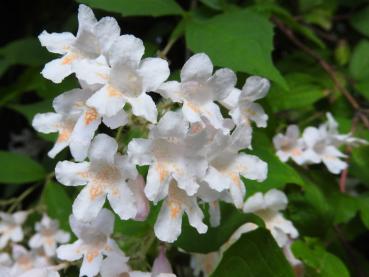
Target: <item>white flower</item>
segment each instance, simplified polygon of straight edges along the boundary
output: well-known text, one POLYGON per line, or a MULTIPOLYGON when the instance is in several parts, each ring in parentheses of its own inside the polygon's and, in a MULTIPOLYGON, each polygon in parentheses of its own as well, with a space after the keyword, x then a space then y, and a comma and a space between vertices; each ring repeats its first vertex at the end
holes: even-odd
POLYGON ((46 215, 42 215, 44 216, 40 222, 36 223, 35 228, 37 233, 30 238, 29 243, 30 248, 40 248, 42 247, 46 255, 51 257, 55 255, 56 251, 56 247, 58 243, 62 244, 68 242, 70 238, 70 234, 66 232, 59 229, 59 224, 57 220, 53 220, 46 215))
POLYGON ((288 262, 289 262, 293 269, 296 277, 303 277, 304 275, 304 265, 302 261, 297 259, 294 255, 291 249, 291 246, 293 241, 291 239, 283 248, 283 252, 288 262))
POLYGON ((240 125, 244 124, 246 125, 250 125, 250 121, 254 121, 258 127, 266 127, 268 118, 268 114, 265 114, 264 110, 260 104, 255 103, 253 102, 264 97, 265 97, 268 92, 270 87, 270 83, 267 79, 256 76, 250 76, 246 81, 241 91, 236 88, 232 90, 228 97, 222 100, 221 103, 230 110, 230 114, 235 124, 240 125))
POLYGON ((209 163, 208 169, 203 181, 207 183, 209 187, 219 192, 224 190, 228 190, 231 198, 236 207, 242 208, 243 201, 245 193, 245 186, 240 177, 241 175, 249 179, 261 181, 265 180, 267 173, 267 164, 255 156, 243 153, 239 153, 239 150, 250 147, 251 137, 251 130, 249 126, 241 125, 233 131, 232 135, 224 135, 221 131, 216 135, 208 148, 207 158, 209 163))
POLYGON ((58 272, 52 269, 46 268, 35 268, 37 269, 32 269, 28 271, 27 271, 16 277, 58 277, 60 276, 58 272))
POLYGON ((88 105, 95 108, 101 115, 112 116, 116 114, 128 103, 131 105, 133 114, 137 116, 141 116, 152 123, 156 123, 157 119, 157 110, 154 102, 147 92, 156 90, 168 77, 170 72, 167 61, 160 58, 146 58, 141 60, 144 53, 144 46, 142 41, 132 35, 123 35, 118 38, 112 46, 109 52, 108 60, 102 56, 93 61, 85 60, 75 65, 76 74, 78 78, 85 81, 90 84, 103 84, 102 88, 95 93, 87 102, 88 105))
POLYGON ((0 253, 0 266, 4 266, 7 267, 12 265, 12 263, 13 263, 11 258, 9 254, 7 253, 0 253))
POLYGON ((248 198, 244 204, 243 211, 246 213, 253 213, 257 215, 262 218, 265 223, 266 228, 270 231, 273 236, 280 247, 284 246, 288 243, 291 238, 294 239, 298 237, 298 230, 294 227, 292 222, 284 218, 283 214, 279 211, 286 209, 288 202, 286 195, 281 191, 273 189, 263 194, 259 192, 255 194, 248 198))
POLYGON ((176 180, 178 186, 190 196, 194 195, 197 191, 199 187, 197 179, 204 176, 207 167, 207 163, 202 151, 204 151, 204 145, 207 143, 206 132, 200 132, 193 135, 189 130, 189 124, 184 119, 182 113, 178 112, 167 112, 160 120, 158 124, 152 127, 149 135, 149 139, 133 139, 128 146, 128 154, 132 159, 134 163, 141 165, 150 165, 147 178, 147 183, 145 189, 145 193, 149 200, 157 202, 166 197, 170 181, 176 180))
POLYGON ((183 214, 186 213, 188 217, 189 224, 197 230, 201 234, 206 233, 208 228, 203 222, 204 215, 197 202, 197 196, 188 196, 185 191, 179 188, 174 180, 172 180, 169 185, 167 196, 163 202, 156 222, 154 228, 155 233, 158 239, 167 242, 173 242, 177 239, 181 232, 182 220, 183 214))
POLYGON ((85 159, 92 139, 96 130, 102 121, 109 127, 113 129, 124 125, 128 122, 127 115, 122 111, 112 117, 102 116, 93 108, 87 106, 86 101, 94 92, 94 88, 84 85, 82 89, 74 89, 64 93, 55 98, 53 102, 55 113, 51 112, 42 114, 36 114, 32 123, 33 127, 38 131, 44 133, 50 133, 59 132, 58 138, 53 148, 49 151, 48 155, 53 158, 61 151, 69 145, 71 153, 76 160, 81 161, 85 159))
POLYGON ((67 186, 76 186, 83 185, 85 186, 79 194, 73 204, 73 214, 79 220, 87 221, 95 218, 103 206, 107 197, 113 210, 123 219, 135 218, 137 211, 137 199, 134 194, 135 190, 132 190, 127 180, 135 180, 138 174, 135 165, 130 162, 127 156, 121 155, 117 153, 118 145, 114 139, 104 134, 99 134, 94 139, 91 145, 88 156, 89 162, 76 163, 67 161, 58 162, 55 171, 57 180, 61 183, 67 186))
POLYGON ((73 73, 73 65, 84 59, 94 59, 102 54, 106 54, 115 40, 120 36, 120 29, 115 19, 110 17, 105 17, 98 21, 96 19, 91 9, 84 5, 79 5, 78 16, 79 28, 76 37, 72 34, 68 32, 58 33, 48 33, 44 30, 39 36, 39 38, 41 45, 46 47, 50 52, 63 55, 62 57, 54 60, 46 64, 41 74, 46 78, 51 80, 56 83, 60 83, 64 78, 73 73))
POLYGON ((184 65, 181 71, 181 82, 173 81, 167 82, 160 86, 157 92, 161 94, 163 97, 168 98, 175 102, 183 103, 182 110, 185 117, 190 123, 203 122, 205 117, 215 129, 221 129, 228 132, 224 127, 224 119, 217 104, 214 101, 220 101, 227 97, 236 84, 236 76, 234 72, 229 69, 219 69, 212 76, 213 70, 213 65, 207 54, 201 53, 192 56, 184 65))
POLYGON ((331 173, 338 174, 348 166, 347 162, 341 160, 341 158, 346 158, 347 156, 343 153, 334 145, 332 143, 329 137, 326 132, 323 128, 318 129, 314 127, 309 127, 304 130, 302 137, 307 147, 304 153, 304 157, 308 163, 318 163, 323 162, 331 173))
POLYGON ((0 249, 4 248, 7 244, 9 240, 15 242, 19 242, 23 240, 24 234, 22 228, 22 224, 26 221, 28 213, 29 212, 21 211, 13 214, 3 213, 5 212, 0 212, 0 249))
POLYGON ((22 276, 28 276, 25 273, 35 268, 45 268, 51 265, 50 260, 39 251, 34 250, 30 251, 20 245, 13 245, 12 250, 12 257, 15 263, 11 266, 10 271, 10 276, 20 276, 21 274, 25 274, 22 276))
POLYGON ((152 270, 152 275, 156 276, 162 273, 173 273, 172 267, 165 253, 166 251, 164 247, 161 247, 159 251, 159 254, 155 259, 153 263, 152 270))
POLYGON ((106 209, 102 209, 94 220, 87 222, 78 221, 72 214, 70 217, 70 225, 73 232, 77 236, 78 240, 71 244, 59 246, 57 250, 57 257, 60 259, 70 261, 75 261, 83 258, 82 265, 80 271, 80 276, 96 276, 100 271, 105 261, 112 255, 119 255, 124 256, 124 253, 119 248, 115 241, 110 238, 114 227, 114 217, 113 213, 106 209))
POLYGON ((116 252, 118 253, 113 253, 106 257, 101 266, 100 273, 101 277, 111 277, 126 276, 131 270, 127 262, 128 262, 129 258, 127 257, 122 253, 116 252))
POLYGON ((276 154, 282 162, 287 162, 289 158, 292 158, 297 164, 302 165, 305 161, 304 157, 305 146, 304 142, 300 137, 300 133, 299 129, 297 125, 289 125, 286 131, 286 135, 280 134, 274 135, 273 142, 275 147, 277 151, 276 154))

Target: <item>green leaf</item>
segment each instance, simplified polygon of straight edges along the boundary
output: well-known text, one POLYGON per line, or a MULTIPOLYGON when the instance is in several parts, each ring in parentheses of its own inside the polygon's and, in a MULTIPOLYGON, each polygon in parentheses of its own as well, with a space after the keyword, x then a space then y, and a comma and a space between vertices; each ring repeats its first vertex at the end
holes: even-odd
POLYGON ((266 17, 262 16, 251 10, 245 9, 231 12, 216 16, 206 20, 198 20, 193 18, 189 20, 186 30, 186 42, 189 48, 195 52, 204 52, 208 54, 216 66, 228 67, 236 71, 263 76, 277 83, 287 89, 287 84, 279 72, 275 67, 272 60, 271 55, 273 48, 273 27, 266 17))
POLYGON ((351 53, 350 51, 350 47, 346 40, 340 40, 335 50, 334 55, 335 53, 335 58, 338 64, 342 66, 347 64, 349 61, 351 53))
POLYGON ((361 9, 350 18, 350 22, 351 24, 356 30, 364 35, 369 36, 369 6, 365 7, 367 8, 361 9))
POLYGON ((251 214, 246 214, 241 211, 236 209, 233 205, 227 204, 222 203, 221 210, 221 224, 217 227, 213 227, 209 226, 207 233, 203 234, 199 234, 193 227, 191 227, 187 221, 183 221, 182 231, 181 235, 174 244, 179 247, 189 252, 206 253, 217 251, 230 237, 240 226, 247 222, 254 222, 260 223, 257 217, 251 214))
POLYGON ((256 230, 242 235, 240 239, 225 252, 221 261, 211 277, 237 276, 242 277, 270 276, 277 277, 293 277, 294 275, 291 268, 281 250, 276 243, 273 238, 267 230, 260 228, 256 230))
POLYGON ((310 276, 335 277, 339 276, 342 277, 349 277, 350 275, 347 269, 344 264, 339 258, 332 254, 328 252, 320 246, 316 245, 308 245, 301 241, 295 241, 292 246, 292 250, 294 254, 297 258, 301 260, 308 266, 312 269, 310 276))
POLYGON ((36 66, 45 64, 50 59, 51 55, 41 46, 39 41, 35 38, 25 38, 13 41, 1 48, 0 49, 0 55, 6 62, 8 66, 16 64, 36 66))
POLYGON ((51 112, 52 110, 52 101, 53 100, 50 99, 38 102, 37 102, 33 104, 29 104, 21 105, 20 104, 16 105, 11 105, 10 107, 15 110, 24 115, 31 124, 32 121, 34 116, 38 113, 42 113, 51 112))
POLYGON ((10 152, 0 151, 0 183, 7 184, 21 184, 38 181, 45 177, 45 171, 43 167, 38 163, 25 155, 10 152))
POLYGON ((362 40, 355 48, 352 55, 351 61, 349 66, 349 70, 352 76, 355 80, 364 80, 368 78, 369 78, 369 41, 365 40, 362 40))
POLYGON ((369 80, 363 80, 355 83, 355 89, 369 101, 369 80))
POLYGON ((85 4, 93 8, 96 8, 111 12, 116 12, 121 14, 124 16, 154 16, 177 15, 181 15, 183 12, 182 8, 173 0, 114 0, 77 0, 77 2, 85 4))
POLYGON ((72 201, 62 185, 53 181, 49 181, 44 188, 41 201, 45 206, 47 210, 48 215, 52 218, 58 219, 61 227, 65 230, 70 230, 69 223, 69 217, 72 212, 72 201))
POLYGON ((215 10, 222 10, 223 2, 225 1, 221 0, 200 0, 200 2, 209 7, 215 10))
POLYGON ((314 77, 310 75, 302 73, 291 73, 285 76, 290 90, 284 90, 277 86, 272 86, 271 90, 268 95, 267 100, 274 112, 290 109, 298 109, 303 108, 310 107, 317 101, 324 97, 324 93, 325 89, 319 81, 314 77))
POLYGON ((350 173, 352 174, 366 184, 369 185, 369 173, 368 169, 369 159, 369 147, 358 147, 360 148, 355 148, 353 149, 351 157, 352 161, 350 165, 350 173))

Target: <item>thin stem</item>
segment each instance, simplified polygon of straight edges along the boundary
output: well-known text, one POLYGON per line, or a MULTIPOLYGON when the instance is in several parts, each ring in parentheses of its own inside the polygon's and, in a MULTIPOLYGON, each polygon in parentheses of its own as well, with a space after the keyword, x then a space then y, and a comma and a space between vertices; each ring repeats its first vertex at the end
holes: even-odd
POLYGON ((35 186, 32 186, 23 192, 20 196, 15 199, 12 205, 8 210, 9 213, 12 213, 24 199, 32 193, 37 187, 37 185, 33 185, 35 186))
POLYGON ((369 130, 369 119, 361 112, 362 108, 361 107, 356 100, 344 86, 340 82, 335 71, 331 65, 326 61, 316 52, 298 39, 294 34, 292 30, 287 27, 283 22, 276 17, 272 15, 272 20, 282 32, 286 35, 289 40, 306 53, 316 60, 319 64, 326 72, 329 75, 335 86, 347 100, 353 108, 357 111, 358 115, 365 126, 369 130))

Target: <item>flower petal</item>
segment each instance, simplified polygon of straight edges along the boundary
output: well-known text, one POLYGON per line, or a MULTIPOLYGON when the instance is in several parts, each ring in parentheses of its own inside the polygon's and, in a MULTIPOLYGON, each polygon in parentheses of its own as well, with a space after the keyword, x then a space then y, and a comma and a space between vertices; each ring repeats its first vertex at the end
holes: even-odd
POLYGON ((194 80, 204 80, 209 79, 211 75, 213 70, 213 65, 210 59, 207 55, 203 53, 199 53, 194 55, 187 60, 182 69, 180 75, 182 83, 183 82, 194 80))
POLYGON ((278 211, 286 209, 288 202, 288 200, 285 194, 281 191, 276 189, 272 189, 265 193, 264 198, 265 204, 265 208, 271 209, 275 211, 278 211))
POLYGON ((270 83, 267 79, 257 76, 252 76, 248 78, 247 79, 242 89, 242 93, 241 94, 240 99, 245 99, 249 101, 254 101, 261 98, 265 97, 268 92, 270 88, 270 83))
POLYGON ((95 26, 95 33, 97 38, 99 42, 102 53, 107 54, 110 48, 114 42, 120 35, 120 29, 119 25, 116 20, 112 17, 104 17, 100 20, 99 20, 95 26))
POLYGON ((75 40, 75 39, 74 35, 68 32, 58 33, 48 33, 47 31, 43 31, 38 37, 39 40, 42 46, 47 48, 48 51, 52 53, 62 54, 66 54, 75 40))
POLYGON ((245 202, 243 206, 243 211, 246 213, 253 213, 258 211, 264 209, 264 200, 263 196, 261 192, 258 192, 248 198, 245 202))
POLYGON ((214 167, 210 166, 203 180, 208 183, 209 186, 213 189, 219 192, 229 188, 231 183, 229 178, 226 177, 215 169, 214 167))
POLYGON ((59 131, 59 127, 62 120, 63 116, 60 114, 50 112, 48 113, 36 114, 32 121, 32 125, 38 132, 45 133, 50 133, 57 132, 59 131))
POLYGON ((109 62, 112 66, 119 63, 126 62, 133 66, 137 67, 143 55, 145 49, 142 40, 132 35, 123 35, 118 38, 115 41, 112 45, 109 51, 109 62))
POLYGON ((80 276, 95 276, 99 273, 103 259, 103 255, 100 253, 99 252, 96 256, 95 253, 90 254, 87 252, 83 259, 83 261, 80 270, 80 276))
POLYGON ((156 123, 157 121, 157 111, 156 106, 154 102, 150 96, 145 93, 143 93, 137 97, 127 97, 126 99, 128 103, 132 106, 132 110, 133 114, 137 116, 141 116, 152 123, 156 123))
POLYGON ((168 193, 169 182, 171 178, 168 171, 165 166, 159 163, 154 163, 154 164, 150 166, 147 177, 147 183, 145 187, 145 194, 149 200, 154 201, 155 203, 159 201, 165 197, 168 193))
POLYGON ((241 92, 242 91, 236 88, 233 88, 227 97, 221 100, 220 103, 228 109, 230 109, 229 110, 234 108, 238 105, 239 99, 241 92))
POLYGON ((166 60, 159 58, 146 58, 142 60, 142 61, 138 70, 138 74, 142 77, 143 87, 143 92, 155 91, 169 76, 170 72, 168 64, 166 60))
POLYGON ((112 116, 105 116, 103 117, 103 121, 105 125, 112 129, 115 129, 119 127, 125 126, 128 122, 128 116, 126 112, 123 109, 119 111, 119 112, 112 116))
POLYGON ((43 244, 43 240, 42 236, 38 233, 37 233, 31 237, 28 242, 29 247, 34 248, 40 248, 42 245, 43 244))
POLYGON ((44 67, 41 73, 43 77, 52 81, 55 83, 61 83, 63 79, 73 73, 71 64, 74 57, 68 57, 67 55, 61 58, 55 59, 47 63, 44 67))
POLYGON ((237 80, 235 73, 231 70, 227 68, 223 68, 216 71, 213 76, 209 79, 208 83, 212 90, 213 96, 213 100, 217 100, 218 101, 224 99, 229 96, 229 95, 234 88, 236 84, 237 80))
POLYGON ((135 204, 135 199, 133 193, 125 182, 122 179, 121 182, 114 185, 114 186, 108 193, 107 197, 109 201, 112 208, 116 214, 118 214, 121 219, 124 220, 130 219, 135 217, 137 213, 137 208, 135 204))
POLYGON ((133 163, 140 165, 149 165, 153 163, 154 162, 153 158, 152 149, 152 141, 151 141, 147 139, 143 139, 137 138, 139 139, 132 139, 128 145, 128 149, 127 152, 128 156, 132 159, 133 163))
POLYGON ((172 243, 177 239, 181 232, 182 217, 183 213, 183 209, 175 203, 171 203, 165 200, 162 205, 156 222, 154 228, 155 233, 156 237, 162 241, 172 243))
POLYGON ((123 108, 126 101, 123 95, 118 91, 109 85, 105 85, 87 100, 87 105, 96 109, 99 114, 110 117, 116 115, 123 108))
POLYGON ((82 242, 79 240, 77 240, 77 241, 71 244, 63 245, 59 246, 56 251, 57 255, 58 258, 62 260, 71 261, 75 261, 80 259, 81 257, 82 259, 82 248, 81 250, 82 242))
POLYGON ((84 221, 90 221, 94 219, 98 215, 102 208, 105 202, 106 194, 102 189, 97 189, 95 188, 101 185, 97 184, 97 185, 90 183, 84 187, 78 195, 73 204, 73 213, 77 220, 84 221))
POLYGON ((105 84, 109 81, 111 68, 110 69, 104 56, 100 55, 97 59, 91 60, 93 59, 83 59, 73 63, 72 69, 76 74, 77 78, 84 81, 89 85, 100 84, 105 84))
POLYGON ((55 170, 55 175, 57 180, 62 184, 68 186, 76 186, 83 185, 87 184, 88 180, 88 172, 90 164, 89 162, 73 163, 75 162, 65 161, 61 161, 57 163, 55 170))
POLYGON ((242 175, 246 177, 247 179, 256 180, 260 182, 265 180, 267 176, 267 172, 268 168, 267 164, 256 156, 240 153, 237 158, 236 161, 235 165, 234 165, 240 173, 242 175))
POLYGON ((169 81, 160 85, 159 88, 155 90, 155 91, 165 98, 169 98, 170 99, 174 102, 182 102, 183 100, 183 96, 181 92, 181 85, 179 82, 175 81, 169 81))
POLYGON ((105 134, 98 134, 94 139, 91 145, 89 152, 89 159, 93 161, 95 160, 98 161, 104 161, 110 164, 113 164, 118 149, 118 145, 116 141, 111 137, 105 134))

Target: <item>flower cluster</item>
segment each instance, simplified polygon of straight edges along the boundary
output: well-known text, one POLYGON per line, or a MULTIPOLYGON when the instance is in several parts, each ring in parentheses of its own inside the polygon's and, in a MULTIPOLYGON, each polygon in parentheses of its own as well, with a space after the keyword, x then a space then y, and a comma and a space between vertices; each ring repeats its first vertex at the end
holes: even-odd
POLYGON ((21 211, 13 214, 1 213, 0 232, 0 241, 2 242, 0 250, 5 252, 0 253, 0 276, 9 277, 37 277, 41 276, 50 277, 58 277, 59 275, 57 271, 64 266, 61 264, 57 264, 56 249, 58 244, 62 244, 68 242, 70 238, 70 234, 64 231, 59 229, 58 221, 49 218, 45 213, 40 221, 35 224, 35 232, 32 236, 27 238, 27 243, 30 248, 30 250, 21 245, 26 236, 24 233, 22 225, 26 220, 29 212, 21 211), (13 244, 9 245, 10 241, 13 244))
POLYGON ((73 244, 58 248, 58 257, 69 261, 83 258, 81 274, 92 276, 114 267, 109 262, 126 259, 109 237, 112 232, 113 215, 103 208, 106 199, 120 219, 144 220, 149 213, 150 203, 163 202, 154 227, 157 238, 166 242, 174 242, 181 233, 182 217, 186 212, 190 224, 200 233, 207 233, 208 226, 203 222, 204 215, 199 203, 210 203, 211 224, 219 224, 219 200, 230 202, 241 210, 245 194, 245 186, 240 176, 253 180, 263 181, 267 174, 267 164, 255 156, 240 151, 251 147, 253 121, 259 127, 266 127, 267 116, 261 106, 253 101, 266 96, 270 86, 268 80, 256 76, 248 77, 241 91, 235 87, 237 79, 233 70, 225 68, 215 70, 209 57, 202 53, 193 55, 184 65, 180 73, 180 81, 166 81, 170 74, 168 62, 160 58, 143 58, 145 48, 142 41, 132 35, 121 35, 116 20, 107 16, 97 21, 91 9, 81 4, 78 13, 79 28, 76 36, 70 33, 40 33, 39 40, 48 50, 63 56, 46 64, 42 72, 44 77, 58 84, 69 74, 75 74, 81 86, 56 97, 53 102, 54 112, 36 115, 33 121, 34 129, 44 133, 59 132, 58 138, 48 155, 53 158, 68 145, 74 161, 61 161, 56 164, 55 176, 60 183, 67 186, 83 186, 73 205, 73 213, 70 222, 73 231, 79 239, 73 244), (126 153, 121 153, 121 142, 105 134, 95 134, 102 122, 112 130, 130 124, 134 115, 150 122, 147 138, 135 138, 128 143, 126 153), (147 92, 154 92, 174 104, 158 121, 157 105, 147 92), (138 172, 136 166, 149 166, 146 181, 138 172), (223 117, 227 110, 229 117, 223 117))
POLYGON ((338 131, 338 124, 330 113, 326 113, 328 121, 318 127, 307 127, 303 132, 301 137, 298 126, 294 125, 289 125, 285 135, 281 134, 277 134, 272 140, 277 151, 276 153, 279 158, 284 162, 291 158, 295 162, 300 165, 309 164, 314 164, 323 163, 331 173, 338 174, 348 166, 348 163, 341 159, 348 157, 338 149, 341 145, 352 146, 369 143, 367 141, 353 137, 351 133, 345 134, 340 134, 338 131))
MULTIPOLYGON (((254 194, 245 201, 243 205, 243 213, 254 213, 263 220, 265 224, 265 228, 269 230, 280 248, 282 248, 287 259, 293 267, 298 276, 301 276, 302 268, 302 262, 295 258, 290 248, 293 240, 297 239, 299 233, 291 221, 287 220, 281 212, 287 208, 288 200, 287 196, 281 191, 273 189, 264 194, 260 192, 254 194)), ((196 276, 200 276, 200 272, 206 276, 210 275, 220 261, 223 253, 233 244, 241 238, 242 234, 258 229, 258 225, 251 223, 246 223, 235 231, 228 241, 222 246, 219 252, 212 252, 206 255, 200 254, 194 254, 192 257, 191 263, 196 276)))

